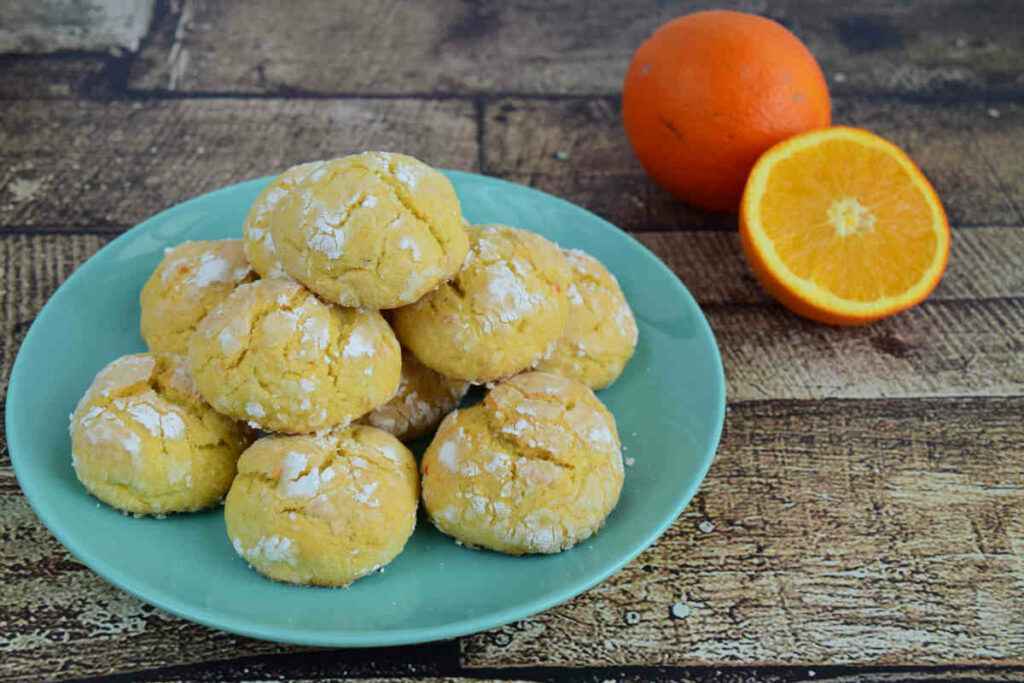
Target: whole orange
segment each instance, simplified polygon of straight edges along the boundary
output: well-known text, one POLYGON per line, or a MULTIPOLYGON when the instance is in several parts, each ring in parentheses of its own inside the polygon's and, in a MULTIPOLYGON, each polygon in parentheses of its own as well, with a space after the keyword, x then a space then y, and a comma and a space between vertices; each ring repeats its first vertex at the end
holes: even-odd
POLYGON ((635 53, 624 81, 623 118, 627 135, 642 165, 658 184, 683 200, 708 210, 736 211, 749 172, 760 155, 775 144, 795 134, 831 125, 831 107, 827 84, 815 57, 795 35, 774 21, 746 13, 716 10, 689 14, 662 25, 635 53))

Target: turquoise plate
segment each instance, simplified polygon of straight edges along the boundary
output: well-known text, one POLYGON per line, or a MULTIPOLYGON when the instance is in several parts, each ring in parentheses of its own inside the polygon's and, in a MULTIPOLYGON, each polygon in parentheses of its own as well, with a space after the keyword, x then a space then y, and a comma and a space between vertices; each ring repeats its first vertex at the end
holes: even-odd
POLYGON ((294 587, 266 580, 247 567, 228 543, 220 510, 156 520, 128 518, 90 497, 76 480, 69 457, 68 416, 98 370, 118 356, 145 350, 139 334, 138 292, 168 246, 187 240, 239 237, 246 210, 269 178, 248 181, 187 201, 157 215, 116 239, 83 265, 59 288, 32 325, 15 361, 7 399, 6 428, 12 462, 20 485, 39 518, 76 557, 111 583, 168 612, 216 628, 256 638, 316 646, 379 646, 431 641, 479 631, 521 619, 569 599, 611 575, 653 542, 674 520, 692 498, 712 461, 723 423, 725 390, 721 360, 711 331, 695 300, 666 266, 630 236, 584 209, 533 189, 473 174, 450 172, 469 221, 500 222, 535 230, 565 247, 581 248, 601 259, 618 278, 636 314, 641 336, 636 354, 615 386, 599 393, 617 419, 629 465, 621 501, 600 533, 572 550, 553 556, 518 558, 460 548, 422 519, 404 552, 381 573, 360 580, 347 590, 294 587))

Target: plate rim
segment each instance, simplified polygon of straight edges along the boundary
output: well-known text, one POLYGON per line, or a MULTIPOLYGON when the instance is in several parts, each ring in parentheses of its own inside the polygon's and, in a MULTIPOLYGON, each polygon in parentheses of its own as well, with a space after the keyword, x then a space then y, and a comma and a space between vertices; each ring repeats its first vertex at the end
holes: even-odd
POLYGON ((603 570, 542 597, 499 610, 437 626, 355 632, 340 630, 327 631, 280 625, 271 626, 209 610, 201 605, 185 603, 158 590, 144 593, 132 588, 132 580, 114 564, 91 554, 61 530, 61 525, 40 507, 31 483, 27 486, 18 465, 19 453, 31 449, 13 423, 12 396, 18 395, 26 352, 38 331, 37 324, 61 292, 92 272, 96 258, 122 241, 132 239, 166 214, 241 188, 267 182, 276 175, 251 178, 192 197, 153 214, 113 239, 75 269, 56 289, 36 315, 19 348, 11 368, 5 403, 5 432, 11 465, 19 485, 33 512, 48 530, 75 558, 103 580, 144 602, 182 619, 236 635, 274 642, 310 646, 355 648, 410 645, 456 638, 502 626, 543 612, 589 590, 620 570, 660 538, 688 506, 704 480, 717 454, 724 425, 727 387, 719 345, 703 310, 680 278, 656 255, 630 233, 583 207, 539 189, 484 174, 440 168, 449 177, 483 180, 527 192, 585 213, 589 218, 618 233, 651 258, 699 314, 698 326, 710 341, 715 374, 717 379, 714 423, 708 450, 700 454, 699 474, 679 495, 673 511, 647 532, 639 536, 634 545, 603 570))

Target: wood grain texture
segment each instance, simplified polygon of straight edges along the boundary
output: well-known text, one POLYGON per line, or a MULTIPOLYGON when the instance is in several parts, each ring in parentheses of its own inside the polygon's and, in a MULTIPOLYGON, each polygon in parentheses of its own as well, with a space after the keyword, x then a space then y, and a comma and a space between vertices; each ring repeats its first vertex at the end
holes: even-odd
POLYGON ((830 675, 829 667, 807 670, 816 672, 814 676, 808 675, 797 678, 779 680, 797 680, 810 683, 827 675, 829 683, 923 683, 935 681, 958 681, 964 683, 998 681, 1021 681, 1024 673, 1020 668, 1009 668, 1002 669, 971 667, 961 667, 945 670, 930 670, 899 668, 888 671, 848 671, 835 675, 830 675))
MULTIPOLYGON (((731 407, 718 457, 694 502, 657 544, 601 586, 537 617, 461 641, 466 665, 481 666, 770 663, 1021 663, 1024 659, 1024 460, 1024 436, 1019 427, 1024 398, 963 400, 754 402, 731 407)), ((643 453, 631 454, 642 468, 643 453)))
MULTIPOLYGON (((253 675, 274 668, 254 664, 251 658, 258 655, 279 654, 277 678, 299 670, 312 677, 341 676, 400 676, 436 673, 437 666, 454 658, 454 644, 450 642, 424 646, 340 651, 335 656, 326 656, 329 651, 277 644, 231 635, 171 616, 110 585, 75 560, 38 521, 21 492, 9 467, 0 465, 0 593, 0 681, 57 680, 141 671, 174 664, 180 666, 201 664, 232 663, 224 668, 253 675)), ((208 680, 227 680, 223 675, 208 680)))
POLYGON ((734 234, 699 232, 640 233, 636 236, 673 269, 704 308, 722 353, 730 401, 784 398, 871 398, 923 396, 1020 395, 1024 392, 1024 249, 1024 231, 1014 228, 983 228, 955 232, 950 268, 929 301, 899 316, 862 328, 832 328, 798 319, 770 301, 747 270, 734 234))
MULTIPOLYGON (((1024 627, 1019 618, 1024 605, 1024 438, 1019 427, 1024 398, 902 401, 777 401, 733 405, 718 458, 694 503, 659 542, 605 584, 544 615, 463 640, 463 661, 470 667, 788 664, 1023 663, 1024 627)), ((0 469, 0 622, 0 669, 9 680, 44 671, 63 676, 126 672, 176 663, 230 660, 277 651, 302 660, 315 655, 223 634, 168 617, 109 586, 72 560, 41 526, 21 496, 7 467, 0 469)), ((397 651, 352 651, 340 661, 357 675, 369 660, 395 674, 425 651, 405 647, 397 651)), ((328 676, 340 663, 332 659, 315 667, 328 676)), ((642 469, 644 453, 629 453, 642 469)))
MULTIPOLYGON (((11 367, 23 339, 36 315, 61 282, 65 280, 77 266, 88 258, 109 240, 109 236, 93 235, 81 235, 61 237, 56 235, 29 236, 23 235, 7 235, 0 237, 0 338, 0 402, 6 396, 11 367)), ((5 449, 0 464, 4 463, 5 449)))
POLYGON ((830 675, 829 667, 816 669, 809 669, 808 674, 798 678, 781 678, 777 680, 796 680, 808 683, 828 676, 827 680, 833 683, 921 683, 936 681, 958 681, 964 683, 998 681, 1020 681, 1024 672, 1018 668, 995 669, 989 668, 963 667, 946 670, 917 670, 897 668, 889 671, 868 671, 844 672, 837 675, 830 675), (809 671, 814 671, 815 675, 809 675, 809 671))
MULTIPOLYGON (((682 668, 676 667, 564 668, 536 667, 516 670, 511 677, 501 676, 502 670, 468 671, 474 677, 414 678, 288 678, 295 683, 339 683, 344 680, 353 683, 397 683, 414 680, 424 683, 465 683, 482 680, 504 683, 522 683, 526 681, 556 681, 560 683, 795 683, 818 683, 823 680, 833 683, 949 683, 954 681, 969 683, 1021 681, 1021 669, 985 667, 961 667, 942 669, 895 667, 889 670, 843 667, 772 667, 682 668)), ((253 675, 253 668, 240 666, 236 669, 189 670, 190 677, 162 677, 159 673, 132 678, 131 682, 164 683, 243 681, 250 683, 281 680, 274 671, 253 675)))
MULTIPOLYGON (((761 304, 770 302, 768 295, 759 287, 744 261, 737 234, 728 232, 694 231, 650 231, 633 235, 673 270, 701 304, 761 304)), ((1014 298, 1024 296, 1024 230, 998 227, 953 231, 953 245, 946 273, 928 301, 956 301, 970 299, 1014 298)))
MULTIPOLYGON (((0 136, 0 224, 39 227, 86 227, 103 224, 130 225, 171 204, 234 181, 271 172, 296 162, 370 148, 401 149, 440 166, 478 170, 477 125, 472 104, 458 101, 384 100, 205 100, 87 103, 55 108, 47 101, 11 102, 0 136)), ((698 213, 662 191, 641 171, 620 128, 617 106, 609 100, 555 102, 516 99, 498 101, 486 109, 484 137, 485 171, 535 186, 590 208, 625 229, 735 228, 735 216, 698 213)), ((836 107, 844 122, 874 129, 906 148, 933 180, 955 225, 1022 225, 1024 218, 1024 105, 1004 104, 994 119, 984 105, 962 104, 940 109, 898 101, 839 100, 836 107)))
MULTIPOLYGON (((645 173, 633 154, 621 126, 620 106, 613 100, 542 101, 523 99, 502 99, 488 105, 485 118, 485 171, 536 187, 582 205, 627 230, 709 227, 734 230, 737 221, 732 214, 708 214, 689 207, 656 186, 645 173)), ((902 146, 932 180, 953 225, 1024 225, 1024 105, 964 103, 941 106, 886 99, 834 98, 834 122, 868 128, 902 146)))
POLYGON ((115 0, 58 1, 40 2, 33 0, 6 0, 0 7, 0 52, 45 53, 66 50, 99 51, 137 50, 141 39, 148 31, 154 12, 155 0, 134 0, 130 2, 115 0))
POLYGON ((1011 28, 1020 20, 1012 3, 990 3, 983 12, 954 0, 900 5, 874 0, 851 7, 811 0, 712 2, 708 0, 676 2, 584 3, 533 0, 491 4, 442 0, 430 3, 332 1, 304 2, 301 11, 272 0, 246 3, 245 12, 224 4, 184 1, 162 20, 132 70, 130 85, 140 89, 227 92, 318 92, 452 93, 617 94, 633 51, 663 22, 692 11, 712 7, 756 11, 782 22, 805 41, 818 58, 837 91, 929 93, 1019 93, 1024 84, 1024 38, 1011 28))
POLYGON ((30 98, 49 99, 66 99, 86 92, 93 96, 108 96, 112 93, 110 81, 107 77, 110 65, 117 60, 111 57, 88 55, 61 58, 18 55, 0 55, 0 101, 30 98))
POLYGON ((162 209, 196 195, 249 178, 274 173, 301 161, 339 156, 366 149, 404 151, 439 166, 476 170, 477 156, 476 118, 471 103, 452 101, 386 100, 204 100, 94 103, 79 101, 61 107, 42 100, 15 101, 5 106, 4 125, 0 127, 0 224, 61 229, 102 225, 130 226, 162 209))
POLYGON ((1018 396, 1024 393, 1024 298, 960 302, 926 302, 899 316, 862 328, 833 328, 796 318, 780 307, 713 305, 704 308, 721 350, 730 402, 783 398, 905 398, 935 396, 1018 396))
MULTIPOLYGON (((734 234, 697 232, 642 233, 638 236, 686 283, 703 307, 722 350, 730 401, 774 399, 914 397, 918 396, 1021 395, 1024 388, 1024 231, 1011 228, 992 228, 958 232, 950 270, 930 301, 899 316, 864 328, 832 328, 800 320, 769 300, 746 270, 734 234)), ((11 235, 0 238, 0 273, 8 284, 0 293, 0 379, 4 387, 18 346, 39 308, 75 266, 101 246, 108 237, 89 235, 11 235)), ((633 302, 641 318, 647 308, 642 300, 633 302)))
MULTIPOLYGON (((263 665, 258 666, 247 665, 243 663, 212 667, 190 667, 187 671, 188 676, 182 677, 173 675, 163 676, 159 672, 133 676, 130 681, 145 681, 149 683, 200 683, 208 681, 219 683, 226 681, 243 681, 254 683, 286 680, 290 683, 340 683, 344 681, 348 683, 407 683, 414 680, 420 683, 469 683, 480 679, 455 676, 374 677, 344 677, 328 674, 322 677, 307 677, 301 673, 295 676, 295 669, 263 665)), ((523 679, 509 678, 490 678, 497 683, 524 683, 523 679)))
POLYGON ((228 635, 172 617, 111 586, 73 559, 39 522, 21 494, 9 468, 0 468, 0 529, 0 549, 3 553, 0 607, 0 680, 25 680, 32 677, 60 679, 142 669, 161 662, 187 663, 213 659, 285 651, 285 647, 228 635))
MULTIPOLYGON (((111 233, 196 194, 303 161, 374 147, 407 151, 437 165, 492 173, 564 196, 631 230, 679 275, 703 306, 722 348, 731 403, 719 457, 696 499, 660 542, 603 585, 542 615, 461 641, 383 650, 318 650, 265 643, 207 629, 166 615, 106 584, 70 556, 35 518, 14 479, 0 425, 0 681, 94 676, 126 681, 412 680, 747 681, 1021 681, 1024 667, 1024 234, 1024 37, 1013 3, 821 3, 814 0, 603 3, 522 1, 489 4, 455 0, 421 3, 314 0, 300 6, 268 0, 232 4, 167 1, 139 56, 0 57, 0 400, 18 347, 38 310, 61 281, 109 239, 111 233), (868 127, 904 146, 934 181, 958 230, 947 276, 927 304, 870 328, 837 330, 800 321, 767 299, 750 276, 737 247, 734 216, 701 214, 675 201, 645 177, 621 130, 618 95, 629 56, 654 27, 673 16, 711 5, 761 11, 794 30, 818 56, 831 82, 837 122, 868 127)), ((645 454, 631 449, 628 476, 642 472, 645 454)))

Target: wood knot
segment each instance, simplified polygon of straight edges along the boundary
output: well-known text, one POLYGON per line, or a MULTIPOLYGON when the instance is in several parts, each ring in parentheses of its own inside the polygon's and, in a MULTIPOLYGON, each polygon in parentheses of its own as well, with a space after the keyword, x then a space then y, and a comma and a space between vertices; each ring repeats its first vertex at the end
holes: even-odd
POLYGON ((871 345, 880 352, 893 357, 901 359, 907 358, 913 349, 912 345, 900 338, 892 334, 887 333, 874 336, 870 339, 871 345))

